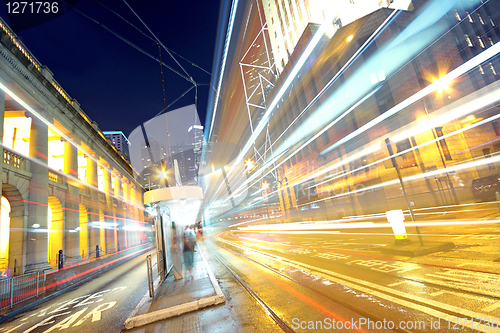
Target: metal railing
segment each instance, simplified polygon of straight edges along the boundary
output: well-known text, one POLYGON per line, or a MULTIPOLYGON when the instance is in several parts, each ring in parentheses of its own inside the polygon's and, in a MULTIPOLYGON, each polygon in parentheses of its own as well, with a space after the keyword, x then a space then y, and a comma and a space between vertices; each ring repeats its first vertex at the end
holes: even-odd
POLYGON ((43 271, 36 272, 30 273, 10 278, 0 280, 0 310, 8 307, 12 308, 16 304, 20 303, 30 298, 37 297, 45 292, 45 275, 43 271))
POLYGON ((154 289, 155 279, 159 276, 159 281, 158 286, 161 286, 165 279, 165 272, 163 260, 162 250, 158 250, 146 256, 148 276, 149 296, 154 299, 154 289), (153 266, 157 266, 157 277, 154 276, 153 271, 153 266), (156 261, 153 265, 152 260, 152 256, 156 253, 156 261))

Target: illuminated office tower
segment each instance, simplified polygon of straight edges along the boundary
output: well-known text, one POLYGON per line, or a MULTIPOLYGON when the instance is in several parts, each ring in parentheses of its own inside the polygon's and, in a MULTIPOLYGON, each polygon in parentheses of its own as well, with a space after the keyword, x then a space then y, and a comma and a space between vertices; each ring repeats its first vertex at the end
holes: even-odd
POLYGON ((190 137, 191 143, 193 147, 194 155, 195 153, 196 168, 198 168, 200 161, 203 143, 204 134, 203 133, 203 126, 197 125, 192 125, 188 130, 190 137))
POLYGON ((341 27, 348 24, 381 8, 401 9, 405 10, 412 9, 412 5, 411 0, 294 0, 263 0, 262 2, 269 33, 271 43, 271 47, 275 61, 276 69, 280 74, 289 61, 300 38, 308 28, 309 24, 321 24, 326 23, 331 25, 330 30, 332 34, 341 27))
POLYGON ((111 143, 129 160, 130 160, 129 147, 130 143, 122 131, 106 131, 102 133, 113 142, 111 143))

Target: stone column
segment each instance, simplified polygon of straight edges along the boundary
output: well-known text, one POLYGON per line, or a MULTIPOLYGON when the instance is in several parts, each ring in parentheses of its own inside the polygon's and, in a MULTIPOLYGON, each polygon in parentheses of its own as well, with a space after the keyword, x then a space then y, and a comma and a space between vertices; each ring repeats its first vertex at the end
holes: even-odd
MULTIPOLYGON (((115 219, 113 218, 114 214, 113 199, 111 195, 111 175, 109 171, 103 166, 104 186, 104 190, 106 198, 106 210, 103 210, 105 217, 105 221, 111 223, 116 223, 115 219)), ((114 226, 113 229, 105 229, 106 247, 106 251, 109 253, 116 252, 116 236, 115 238, 116 230, 116 226, 114 226)))
MULTIPOLYGON (((68 192, 65 201, 65 212, 64 229, 66 237, 65 238, 64 254, 72 259, 77 259, 81 257, 80 242, 80 231, 74 233, 73 230, 79 230, 80 226, 80 222, 79 205, 80 201, 78 183, 74 181, 69 177, 78 178, 78 171, 77 148, 67 141, 64 144, 64 172, 69 176, 67 179, 68 192)), ((85 253, 87 254, 89 250, 85 249, 85 253)))
MULTIPOLYGON (((133 218, 132 217, 132 212, 130 211, 129 198, 129 188, 127 183, 122 181, 122 190, 123 188, 122 195, 123 217, 127 223, 128 226, 133 227, 135 226, 134 222, 132 222, 133 218)), ((127 247, 134 245, 134 231, 126 231, 125 234, 127 247)))
POLYGON ((117 234, 118 240, 117 238, 118 246, 119 250, 125 250, 128 246, 126 238, 126 232, 124 228, 127 226, 126 219, 126 215, 123 209, 123 197, 121 185, 121 181, 119 176, 115 176, 115 185, 114 194, 117 199, 118 204, 115 208, 115 211, 117 219, 117 234))
POLYGON ((25 273, 34 271, 50 269, 48 261, 48 232, 43 230, 47 230, 48 225, 47 221, 48 209, 48 171, 47 167, 48 151, 48 126, 36 117, 32 115, 32 121, 30 133, 30 139, 29 154, 32 159, 30 170, 32 174, 29 187, 28 219, 27 242, 26 269, 25 273))
POLYGON ((89 222, 90 252, 95 251, 97 244, 100 249, 106 246, 100 242, 100 236, 101 228, 97 228, 97 225, 92 224, 95 222, 104 222, 99 220, 99 197, 98 192, 95 188, 97 187, 97 163, 91 158, 87 156, 87 171, 86 169, 87 182, 90 186, 90 194, 92 206, 88 207, 89 217, 89 222))

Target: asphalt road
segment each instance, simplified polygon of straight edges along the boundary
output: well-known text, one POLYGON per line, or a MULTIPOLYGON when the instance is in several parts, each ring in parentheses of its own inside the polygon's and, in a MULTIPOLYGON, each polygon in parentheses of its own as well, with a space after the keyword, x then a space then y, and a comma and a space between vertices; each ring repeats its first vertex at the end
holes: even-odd
POLYGON ((38 307, 22 314, 9 322, 3 323, 0 328, 0 333, 20 332, 18 333, 55 332, 62 330, 66 332, 104 332, 109 333, 120 332, 123 328, 123 323, 148 290, 146 264, 146 253, 125 263, 78 287, 42 304, 38 307))
MULTIPOLYGON (((498 241, 500 228, 495 224, 477 227, 459 226, 428 228, 423 233, 426 240, 455 242, 458 247, 453 250, 413 258, 382 254, 379 248, 393 242, 393 236, 376 234, 369 230, 346 230, 339 233, 298 233, 228 231, 218 234, 207 244, 223 258, 242 279, 296 331, 307 331, 309 326, 319 331, 314 323, 329 318, 344 322, 375 322, 391 321, 395 327, 386 331, 453 332, 476 331, 491 332, 500 330, 500 263, 485 259, 484 255, 494 258, 500 256, 498 241), (459 252, 470 248, 477 248, 476 252, 459 252), (399 325, 414 325, 403 330, 399 325)), ((373 331, 366 325, 359 331, 373 331)))

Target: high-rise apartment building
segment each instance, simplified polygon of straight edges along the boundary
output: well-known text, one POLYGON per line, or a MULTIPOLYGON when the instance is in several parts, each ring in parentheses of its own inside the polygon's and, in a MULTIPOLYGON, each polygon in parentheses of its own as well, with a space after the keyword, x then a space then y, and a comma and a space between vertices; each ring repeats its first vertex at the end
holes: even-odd
POLYGON ((130 160, 130 156, 129 149, 130 142, 129 141, 122 131, 106 131, 102 133, 106 136, 106 137, 110 139, 113 145, 129 160, 130 160))

